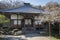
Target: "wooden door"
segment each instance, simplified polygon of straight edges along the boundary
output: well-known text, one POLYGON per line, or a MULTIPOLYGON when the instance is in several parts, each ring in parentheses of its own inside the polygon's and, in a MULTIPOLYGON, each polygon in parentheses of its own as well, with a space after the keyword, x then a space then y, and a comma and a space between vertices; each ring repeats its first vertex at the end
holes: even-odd
POLYGON ((28 30, 31 30, 32 28, 32 22, 33 24, 32 19, 24 19, 24 28, 28 30))

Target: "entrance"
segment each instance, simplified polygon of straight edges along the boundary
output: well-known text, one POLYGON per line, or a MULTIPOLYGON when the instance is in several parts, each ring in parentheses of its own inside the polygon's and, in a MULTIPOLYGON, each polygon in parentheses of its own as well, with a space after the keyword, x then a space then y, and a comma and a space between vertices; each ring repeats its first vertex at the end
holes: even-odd
POLYGON ((24 26, 26 30, 32 30, 33 26, 32 25, 33 22, 32 21, 34 20, 30 19, 25 19, 24 22, 24 26))
POLYGON ((33 30, 33 19, 29 18, 25 19, 24 20, 24 25, 23 30, 31 30, 29 31, 33 30))

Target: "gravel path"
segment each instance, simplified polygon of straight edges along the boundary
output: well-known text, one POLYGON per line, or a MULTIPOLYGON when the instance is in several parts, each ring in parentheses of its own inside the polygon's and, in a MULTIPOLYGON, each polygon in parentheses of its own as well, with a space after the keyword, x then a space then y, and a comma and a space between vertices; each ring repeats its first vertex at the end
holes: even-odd
POLYGON ((48 36, 40 36, 40 34, 28 34, 24 35, 17 36, 7 35, 0 35, 0 37, 10 40, 50 40, 48 36))

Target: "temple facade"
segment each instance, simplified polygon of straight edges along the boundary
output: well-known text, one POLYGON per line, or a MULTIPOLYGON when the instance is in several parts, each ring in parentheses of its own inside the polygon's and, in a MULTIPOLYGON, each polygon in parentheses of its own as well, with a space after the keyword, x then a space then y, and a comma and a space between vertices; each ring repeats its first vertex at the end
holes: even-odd
POLYGON ((25 3, 25 5, 17 8, 12 9, 8 9, 0 10, 0 13, 4 15, 10 20, 9 24, 8 24, 10 28, 19 28, 21 30, 26 30, 24 29, 29 30, 38 30, 43 29, 41 30, 46 30, 47 27, 43 26, 46 24, 42 25, 43 24, 43 20, 41 19, 45 19, 44 15, 48 15, 50 14, 45 14, 43 9, 39 10, 33 7, 28 3, 29 4, 25 3))

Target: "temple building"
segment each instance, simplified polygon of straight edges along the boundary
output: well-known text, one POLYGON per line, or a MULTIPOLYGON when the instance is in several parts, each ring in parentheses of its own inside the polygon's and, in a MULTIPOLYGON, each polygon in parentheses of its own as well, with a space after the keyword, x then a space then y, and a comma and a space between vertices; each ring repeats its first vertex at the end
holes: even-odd
MULTIPOLYGON (((42 30, 46 29, 46 27, 42 25, 43 21, 42 19, 46 18, 43 16, 46 15, 50 15, 46 13, 43 12, 46 12, 42 9, 40 9, 40 10, 33 7, 28 3, 24 3, 24 6, 18 7, 19 8, 7 9, 0 9, 0 14, 3 14, 4 15, 10 20, 9 27, 14 28, 18 28, 22 30, 26 30, 24 29, 29 30, 37 30, 42 29, 42 30)), ((44 19, 44 21, 45 21, 45 20, 44 19)))

